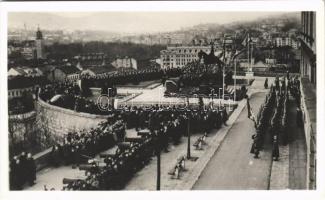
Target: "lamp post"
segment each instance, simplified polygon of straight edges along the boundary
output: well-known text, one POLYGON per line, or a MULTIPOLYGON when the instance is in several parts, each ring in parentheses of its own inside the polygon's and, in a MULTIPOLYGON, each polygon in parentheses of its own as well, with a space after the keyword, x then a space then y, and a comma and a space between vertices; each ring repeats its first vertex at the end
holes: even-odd
POLYGON ((225 50, 225 38, 223 41, 223 52, 224 50, 223 59, 223 73, 222 71, 223 75, 222 90, 223 91, 222 94, 223 92, 222 97, 224 100, 224 95, 225 81, 225 67, 226 63, 225 58, 226 51, 225 50))
POLYGON ((213 109, 213 105, 214 101, 213 103, 214 98, 214 94, 215 90, 213 88, 211 91, 212 103, 211 102, 212 106, 213 109))
POLYGON ((157 177, 156 190, 160 191, 158 190, 160 190, 160 185, 161 169, 161 160, 160 151, 160 147, 159 150, 156 152, 157 156, 157 177))
POLYGON ((190 143, 190 134, 191 136, 190 131, 190 127, 191 115, 190 110, 188 107, 187 114, 188 115, 187 118, 188 121, 187 126, 187 137, 188 141, 187 150, 187 159, 191 159, 190 143))
POLYGON ((236 70, 237 60, 235 57, 234 66, 234 90, 235 88, 234 93, 234 101, 236 101, 236 90, 237 92, 236 83, 236 70))

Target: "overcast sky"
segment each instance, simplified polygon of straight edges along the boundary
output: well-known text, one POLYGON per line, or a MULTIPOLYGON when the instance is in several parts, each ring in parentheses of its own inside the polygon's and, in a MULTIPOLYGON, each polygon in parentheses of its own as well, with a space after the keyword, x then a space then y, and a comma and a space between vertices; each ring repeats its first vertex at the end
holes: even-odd
MULTIPOLYGON (((36 28, 38 24, 44 29, 86 30, 102 30, 115 32, 134 33, 140 33, 161 32, 178 30, 181 28, 188 27, 202 23, 213 23, 224 24, 232 22, 246 21, 273 16, 287 14, 283 12, 91 12, 93 13, 85 12, 65 12, 67 13, 58 12, 45 13, 9 13, 8 22, 9 27, 22 27, 25 22, 28 28, 36 28)), ((299 13, 290 13, 293 14, 299 16, 299 13)))

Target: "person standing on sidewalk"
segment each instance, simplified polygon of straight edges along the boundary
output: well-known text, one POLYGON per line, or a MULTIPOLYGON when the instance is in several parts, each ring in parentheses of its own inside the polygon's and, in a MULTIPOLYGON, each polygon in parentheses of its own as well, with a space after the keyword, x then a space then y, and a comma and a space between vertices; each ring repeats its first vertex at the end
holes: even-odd
POLYGON ((267 89, 268 87, 268 78, 265 79, 264 88, 267 89))
POLYGON ((297 108, 296 123, 298 127, 302 127, 303 126, 302 117, 302 112, 300 108, 301 107, 297 107, 297 108))

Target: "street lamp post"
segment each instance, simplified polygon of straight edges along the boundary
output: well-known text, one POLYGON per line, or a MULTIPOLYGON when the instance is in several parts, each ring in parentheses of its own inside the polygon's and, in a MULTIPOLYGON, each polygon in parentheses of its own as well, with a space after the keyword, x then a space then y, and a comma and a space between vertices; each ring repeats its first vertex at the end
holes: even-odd
POLYGON ((191 136, 190 131, 190 126, 191 116, 190 109, 188 109, 187 112, 188 116, 187 119, 188 123, 187 124, 187 137, 188 141, 187 150, 187 159, 191 159, 190 143, 190 134, 191 136))
POLYGON ((223 52, 224 50, 223 59, 223 75, 222 90, 223 91, 222 94, 223 92, 222 97, 224 100, 224 96, 225 82, 225 67, 226 63, 225 56, 226 52, 225 47, 225 40, 224 38, 223 45, 223 52))
POLYGON ((236 89, 237 91, 236 84, 236 66, 237 64, 236 59, 235 57, 234 70, 234 101, 236 101, 236 89))
POLYGON ((161 163, 160 148, 157 152, 157 177, 156 190, 160 190, 160 185, 161 169, 161 163))

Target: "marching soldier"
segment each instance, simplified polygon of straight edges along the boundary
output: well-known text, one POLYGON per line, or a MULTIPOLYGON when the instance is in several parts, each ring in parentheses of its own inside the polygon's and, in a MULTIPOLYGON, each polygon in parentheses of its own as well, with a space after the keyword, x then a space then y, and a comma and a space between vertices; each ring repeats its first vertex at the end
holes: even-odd
POLYGON ((278 139, 277 135, 274 135, 273 138, 273 144, 272 153, 272 157, 274 161, 278 161, 279 157, 279 148, 278 139))

